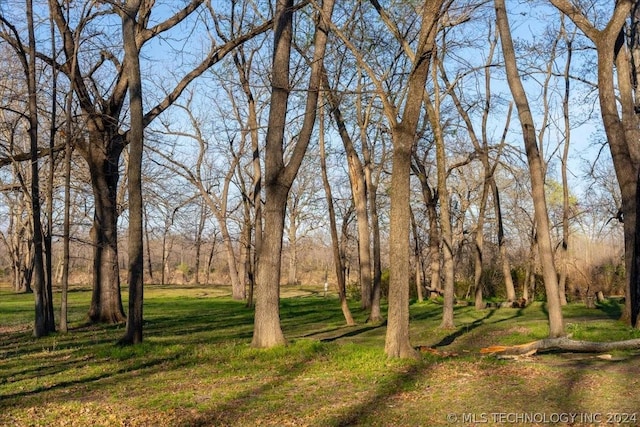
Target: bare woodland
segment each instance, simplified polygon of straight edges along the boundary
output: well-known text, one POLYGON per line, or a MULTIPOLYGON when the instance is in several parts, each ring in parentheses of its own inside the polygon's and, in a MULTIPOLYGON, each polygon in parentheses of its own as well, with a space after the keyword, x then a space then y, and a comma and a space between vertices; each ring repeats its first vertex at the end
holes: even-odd
POLYGON ((569 301, 590 304, 605 296, 625 299, 624 322, 638 328, 640 304, 640 234, 637 230, 640 176, 640 14, 638 1, 504 0, 369 1, 293 0, 216 2, 203 0, 33 1, 6 0, 0 3, 0 230, 0 271, 16 292, 34 292, 36 337, 66 328, 66 297, 69 286, 90 286, 93 300, 86 313, 91 322, 127 323, 122 345, 143 341, 144 285, 199 284, 228 287, 230 295, 256 311, 252 346, 264 348, 287 343, 280 325, 280 287, 329 285, 339 298, 347 324, 354 324, 346 300, 358 299, 373 323, 387 322, 385 353, 391 357, 417 357, 409 336, 409 304, 412 299, 438 298, 443 300, 442 328, 455 328, 454 305, 469 301, 482 311, 488 304, 523 305, 540 298, 547 302, 550 341, 522 349, 594 347, 566 340, 561 307, 569 301), (53 292, 62 293, 62 307, 53 307, 53 292), (129 292, 128 307, 123 307, 121 293, 129 292))

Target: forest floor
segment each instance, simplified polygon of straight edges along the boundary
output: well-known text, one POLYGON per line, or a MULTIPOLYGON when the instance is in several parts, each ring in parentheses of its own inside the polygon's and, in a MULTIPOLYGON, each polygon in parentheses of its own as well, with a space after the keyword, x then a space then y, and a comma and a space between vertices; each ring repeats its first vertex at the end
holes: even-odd
MULTIPOLYGON (((438 329, 442 307, 437 301, 411 304, 411 340, 423 356, 417 361, 387 359, 384 354, 385 324, 365 324, 366 314, 355 303, 351 305, 358 326, 345 327, 337 298, 314 288, 284 287, 281 308, 282 327, 290 344, 267 351, 250 348, 253 316, 243 303, 231 300, 225 288, 186 286, 147 286, 145 290, 145 342, 139 346, 119 347, 114 344, 124 331, 124 325, 90 325, 85 322, 90 293, 81 289, 70 292, 70 331, 35 340, 32 336, 33 295, 17 295, 0 286, 0 425, 13 426, 465 426, 496 425, 640 425, 640 351, 627 351, 604 354, 547 353, 505 361, 479 353, 485 346, 519 344, 546 337, 547 331, 544 303, 536 302, 524 309, 492 308, 479 311, 467 305, 456 306, 456 330, 438 329)), ((613 301, 591 310, 578 303, 564 307, 566 330, 576 339, 600 341, 639 338, 640 334, 617 321, 621 308, 613 301)))

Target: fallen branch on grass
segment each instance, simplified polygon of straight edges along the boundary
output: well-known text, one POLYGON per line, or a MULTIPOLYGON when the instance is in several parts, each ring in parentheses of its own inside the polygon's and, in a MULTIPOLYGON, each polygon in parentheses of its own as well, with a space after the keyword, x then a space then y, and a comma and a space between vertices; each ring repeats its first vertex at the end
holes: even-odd
POLYGON ((583 352, 588 353, 599 353, 608 352, 614 350, 621 350, 640 349, 640 339, 634 339, 622 341, 606 342, 599 342, 572 340, 568 337, 562 337, 558 338, 549 338, 536 341, 525 344, 510 346, 492 346, 480 349, 481 354, 488 354, 500 356, 511 355, 530 355, 537 352, 554 351, 583 352))

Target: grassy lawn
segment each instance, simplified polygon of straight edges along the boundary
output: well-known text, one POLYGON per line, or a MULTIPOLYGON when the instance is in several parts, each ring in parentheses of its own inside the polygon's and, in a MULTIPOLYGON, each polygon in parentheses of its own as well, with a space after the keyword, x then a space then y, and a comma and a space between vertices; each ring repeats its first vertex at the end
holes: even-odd
MULTIPOLYGON (((33 295, 14 295, 6 289, 0 289, 0 425, 85 426, 221 426, 228 425, 397 426, 484 425, 489 424, 566 425, 573 414, 573 425, 627 421, 627 425, 640 425, 640 352, 620 352, 601 357, 583 354, 546 354, 507 362, 479 354, 479 348, 494 344, 517 344, 547 336, 544 305, 538 302, 524 309, 499 308, 475 311, 473 307, 456 307, 456 330, 438 330, 441 306, 434 301, 411 305, 412 344, 425 348, 436 348, 439 353, 424 352, 421 361, 388 360, 383 354, 385 325, 365 324, 366 315, 354 305, 352 309, 359 326, 345 327, 336 297, 323 297, 312 289, 285 289, 281 307, 283 329, 290 345, 270 350, 251 349, 252 313, 243 303, 231 300, 224 289, 183 286, 147 286, 145 293, 145 342, 141 346, 120 348, 113 344, 123 333, 124 326, 86 325, 85 319, 90 293, 85 290, 70 292, 70 332, 36 340, 32 337, 33 295)), ((572 304, 565 308, 567 329, 576 339, 615 340, 640 337, 639 333, 615 320, 620 308, 613 302, 595 310, 572 304)))

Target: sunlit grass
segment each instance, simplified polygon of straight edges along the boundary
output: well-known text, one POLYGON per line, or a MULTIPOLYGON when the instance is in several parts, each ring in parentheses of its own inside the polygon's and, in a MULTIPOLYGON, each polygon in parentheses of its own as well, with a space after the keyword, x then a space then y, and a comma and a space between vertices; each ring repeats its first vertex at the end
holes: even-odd
MULTIPOLYGON (((149 286, 145 290, 145 333, 143 345, 123 348, 114 344, 124 332, 124 325, 90 325, 85 322, 90 295, 87 290, 70 293, 70 331, 39 339, 32 338, 33 296, 0 291, 0 357, 0 425, 256 425, 445 425, 447 412, 461 411, 573 409, 579 398, 588 402, 604 401, 607 405, 590 408, 599 411, 640 407, 635 397, 621 401, 604 399, 603 392, 625 393, 640 386, 637 379, 638 359, 634 352, 616 354, 618 365, 597 365, 608 372, 606 376, 593 369, 593 361, 581 366, 567 366, 557 355, 549 355, 523 366, 480 356, 479 349, 491 344, 515 344, 546 337, 547 329, 544 303, 535 303, 524 309, 494 308, 478 311, 466 304, 455 307, 456 329, 446 331, 439 328, 442 305, 431 301, 411 305, 411 335, 414 346, 437 349, 440 353, 425 353, 420 361, 390 360, 384 356, 385 324, 366 324, 366 315, 355 302, 350 306, 359 325, 346 328, 336 296, 323 297, 305 289, 305 297, 283 298, 281 308, 282 326, 290 344, 265 351, 250 347, 254 313, 241 302, 230 299, 224 288, 149 286), (557 400, 552 408, 538 393, 542 391, 557 400), (603 391, 590 390, 587 386, 597 378, 603 391), (585 386, 567 394, 567 383, 585 386)), ((604 311, 571 304, 565 308, 567 331, 579 339, 607 340, 637 337, 638 333, 611 317, 612 305, 604 311)))

